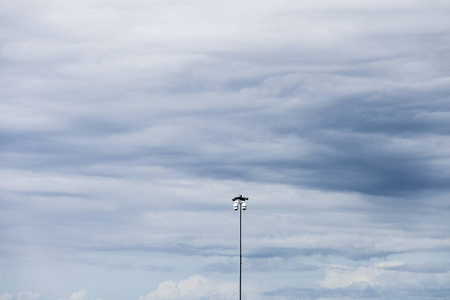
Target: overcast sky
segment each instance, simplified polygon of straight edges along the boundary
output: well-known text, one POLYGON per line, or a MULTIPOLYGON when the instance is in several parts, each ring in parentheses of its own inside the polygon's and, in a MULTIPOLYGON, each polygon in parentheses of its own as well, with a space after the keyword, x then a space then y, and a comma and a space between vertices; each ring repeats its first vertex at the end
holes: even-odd
POLYGON ((239 214, 232 209, 232 198, 241 194, 248 198, 248 210, 243 213, 243 300, 342 299, 445 299, 450 295, 450 2, 446 0, 419 1, 387 0, 254 1, 145 0, 0 0, 0 300, 194 300, 237 300, 238 282, 239 214))

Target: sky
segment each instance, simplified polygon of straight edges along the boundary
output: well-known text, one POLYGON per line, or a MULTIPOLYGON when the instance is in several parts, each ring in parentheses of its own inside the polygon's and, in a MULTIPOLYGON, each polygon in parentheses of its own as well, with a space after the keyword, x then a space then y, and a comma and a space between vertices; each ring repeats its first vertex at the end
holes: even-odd
POLYGON ((0 300, 210 300, 238 299, 239 241, 239 213, 234 211, 231 199, 239 195, 249 198, 247 210, 242 212, 243 294, 244 300, 341 299, 448 299, 450 292, 450 217, 450 2, 446 0, 342 0, 294 1, 104 0, 0 0, 0 300))

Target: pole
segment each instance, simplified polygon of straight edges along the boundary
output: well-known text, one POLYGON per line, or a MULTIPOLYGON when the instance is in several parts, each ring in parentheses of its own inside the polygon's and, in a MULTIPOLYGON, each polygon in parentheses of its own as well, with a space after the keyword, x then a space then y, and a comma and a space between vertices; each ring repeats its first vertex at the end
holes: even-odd
POLYGON ((236 211, 239 207, 239 300, 243 299, 242 298, 241 296, 242 284, 242 210, 246 210, 247 206, 245 201, 249 199, 248 198, 241 195, 240 196, 233 198, 232 201, 234 202, 233 207, 236 211))
POLYGON ((239 266, 239 300, 241 300, 241 285, 242 267, 242 207, 241 202, 239 206, 240 214, 239 212, 240 218, 240 226, 239 224, 240 231, 240 235, 239 252, 240 263, 239 266))

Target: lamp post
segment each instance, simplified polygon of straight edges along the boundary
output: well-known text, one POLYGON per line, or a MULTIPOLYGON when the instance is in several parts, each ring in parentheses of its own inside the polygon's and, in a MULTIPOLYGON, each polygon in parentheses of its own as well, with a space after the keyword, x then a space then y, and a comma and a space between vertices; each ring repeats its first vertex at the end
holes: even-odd
POLYGON ((233 198, 232 201, 234 202, 233 206, 234 210, 238 210, 239 208, 239 300, 241 300, 241 285, 242 265, 242 210, 246 210, 247 206, 246 202, 245 201, 249 199, 241 195, 240 196, 233 198))

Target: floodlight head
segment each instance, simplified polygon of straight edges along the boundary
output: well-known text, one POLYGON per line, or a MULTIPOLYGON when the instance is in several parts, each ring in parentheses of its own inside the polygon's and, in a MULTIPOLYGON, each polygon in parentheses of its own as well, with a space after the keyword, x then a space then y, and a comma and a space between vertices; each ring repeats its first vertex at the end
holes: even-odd
POLYGON ((233 205, 234 210, 238 210, 238 207, 239 205, 237 201, 235 201, 233 205))
POLYGON ((247 209, 247 205, 245 201, 242 201, 241 206, 242 204, 242 209, 245 210, 247 209))

